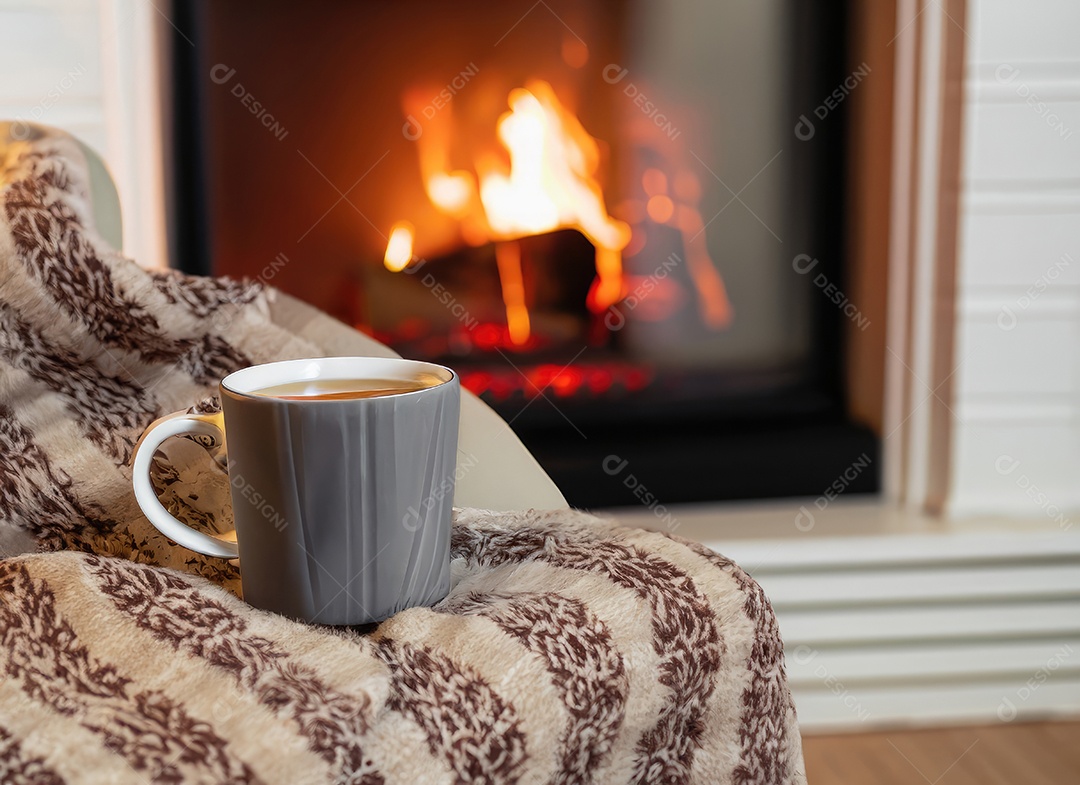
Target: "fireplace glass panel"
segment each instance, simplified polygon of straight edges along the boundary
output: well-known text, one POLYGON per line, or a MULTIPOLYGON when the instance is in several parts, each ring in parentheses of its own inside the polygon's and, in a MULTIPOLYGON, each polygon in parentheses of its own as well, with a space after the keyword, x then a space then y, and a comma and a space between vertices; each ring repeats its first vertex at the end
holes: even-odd
MULTIPOLYGON (((701 466, 703 444, 689 451, 670 442, 681 431, 691 440, 738 431, 749 421, 838 416, 835 357, 841 350, 811 276, 797 273, 791 259, 802 252, 838 263, 839 228, 828 220, 842 199, 835 147, 843 119, 808 145, 791 130, 831 75, 820 50, 842 41, 843 24, 788 0, 730 3, 605 1, 524 3, 457 2, 192 3, 180 19, 196 46, 177 48, 178 169, 187 171, 186 202, 194 232, 185 247, 192 269, 263 278, 387 343, 406 356, 446 363, 461 373, 463 384, 501 412, 579 504, 610 503, 617 497, 588 491, 602 481, 601 455, 631 428, 641 444, 660 441, 675 474, 685 460, 701 466)), ((731 487, 690 489, 677 484, 667 501, 758 495, 731 487)))

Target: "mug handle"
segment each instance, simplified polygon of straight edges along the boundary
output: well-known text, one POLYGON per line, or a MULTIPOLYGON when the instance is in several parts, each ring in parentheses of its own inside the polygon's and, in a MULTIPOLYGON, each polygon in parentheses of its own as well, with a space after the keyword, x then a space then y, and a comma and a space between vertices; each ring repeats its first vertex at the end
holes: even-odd
POLYGON ((159 500, 150 480, 150 469, 155 451, 167 438, 183 435, 205 436, 197 442, 208 448, 220 447, 224 442, 223 420, 220 413, 211 415, 177 413, 158 420, 149 426, 135 447, 132 479, 136 500, 149 521, 165 536, 182 546, 205 555, 229 559, 238 558, 239 553, 234 530, 217 537, 196 530, 183 523, 169 513, 159 500))

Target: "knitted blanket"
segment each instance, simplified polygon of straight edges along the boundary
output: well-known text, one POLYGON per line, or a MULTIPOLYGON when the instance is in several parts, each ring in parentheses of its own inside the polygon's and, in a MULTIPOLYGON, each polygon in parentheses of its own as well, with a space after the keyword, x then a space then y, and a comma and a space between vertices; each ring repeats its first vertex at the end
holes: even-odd
MULTIPOLYGON (((299 335, 288 327, 279 295, 261 283, 147 272, 109 248, 93 228, 85 163, 78 147, 64 135, 45 133, 0 149, 0 535, 33 538, 39 551, 0 562, 0 783, 210 783, 803 783, 801 748, 775 617, 757 584, 735 564, 697 544, 628 528, 571 511, 504 513, 459 509, 452 537, 453 574, 451 594, 436 607, 405 610, 371 631, 312 627, 249 607, 238 596, 237 565, 180 550, 149 525, 134 502, 127 463, 139 434, 157 416, 205 401, 224 374, 256 362, 329 353, 317 323, 299 335)), ((227 528, 228 478, 219 464, 193 442, 177 439, 155 459, 156 490, 171 513, 209 531, 227 528)))

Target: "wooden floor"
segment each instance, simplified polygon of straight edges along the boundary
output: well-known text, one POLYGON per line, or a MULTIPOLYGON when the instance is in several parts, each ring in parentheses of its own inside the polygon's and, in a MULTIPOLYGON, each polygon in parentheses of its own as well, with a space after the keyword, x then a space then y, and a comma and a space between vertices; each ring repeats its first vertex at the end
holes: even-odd
POLYGON ((1019 723, 985 727, 953 728, 824 736, 804 736, 803 743, 809 785, 983 785, 1080 785, 1080 721, 1073 722, 1019 723))

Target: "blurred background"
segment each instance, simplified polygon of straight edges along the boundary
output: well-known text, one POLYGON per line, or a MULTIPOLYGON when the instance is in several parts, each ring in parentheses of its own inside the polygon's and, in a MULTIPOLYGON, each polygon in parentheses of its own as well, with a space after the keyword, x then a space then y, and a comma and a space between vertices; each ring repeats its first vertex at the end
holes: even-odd
POLYGON ((446 363, 513 427, 574 505, 701 541, 735 558, 763 584, 780 619, 813 782, 1077 782, 1080 756, 1070 743, 1080 723, 1080 264, 1080 6, 1060 0, 878 0, 806 4, 790 0, 607 0, 494 3, 154 0, 0 0, 0 117, 61 127, 100 153, 116 184, 123 225, 124 251, 145 266, 257 278, 304 299, 409 356, 446 363))

